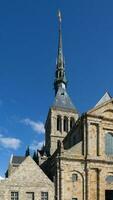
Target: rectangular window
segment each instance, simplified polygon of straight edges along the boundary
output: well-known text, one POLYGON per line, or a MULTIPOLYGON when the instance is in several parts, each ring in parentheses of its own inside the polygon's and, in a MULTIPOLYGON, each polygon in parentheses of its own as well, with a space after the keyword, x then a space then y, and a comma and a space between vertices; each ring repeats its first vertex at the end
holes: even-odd
POLYGON ((76 198, 72 198, 72 200, 79 200, 76 198))
POLYGON ((19 200, 19 196, 18 192, 11 192, 11 200, 19 200))
POLYGON ((34 200, 34 192, 27 192, 26 195, 26 200, 34 200))
POLYGON ((48 192, 41 192, 41 200, 48 200, 48 192))
POLYGON ((113 133, 112 132, 108 132, 107 134, 106 132, 105 139, 105 151, 106 155, 109 155, 107 156, 112 155, 113 155, 113 133))

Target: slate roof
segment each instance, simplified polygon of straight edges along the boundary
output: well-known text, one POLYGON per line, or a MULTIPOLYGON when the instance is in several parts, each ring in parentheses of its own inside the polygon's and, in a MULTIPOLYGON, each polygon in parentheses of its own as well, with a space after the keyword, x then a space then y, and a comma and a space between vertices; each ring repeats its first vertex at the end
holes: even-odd
POLYGON ((107 91, 104 95, 95 106, 96 107, 112 99, 111 95, 110 95, 107 91))
POLYGON ((11 163, 14 164, 21 164, 25 159, 25 157, 23 156, 13 156, 12 159, 11 163))
POLYGON ((59 87, 58 91, 55 98, 53 105, 53 107, 57 107, 65 109, 70 109, 75 111, 76 113, 77 111, 70 98, 66 91, 66 89, 62 87, 59 87))

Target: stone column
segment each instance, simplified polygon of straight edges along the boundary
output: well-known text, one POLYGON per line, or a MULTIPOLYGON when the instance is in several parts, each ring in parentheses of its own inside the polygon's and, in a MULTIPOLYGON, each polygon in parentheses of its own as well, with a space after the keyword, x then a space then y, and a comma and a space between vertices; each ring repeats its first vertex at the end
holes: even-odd
POLYGON ((100 187, 101 189, 100 184, 100 174, 101 170, 99 169, 97 169, 97 200, 100 200, 100 187))
POLYGON ((99 124, 99 129, 98 127, 99 131, 98 129, 99 133, 99 139, 98 137, 99 141, 99 145, 98 143, 99 147, 99 156, 102 156, 103 148, 102 150, 103 146, 102 144, 103 138, 102 139, 103 135, 102 130, 102 126, 103 125, 99 124))
POLYGON ((61 116, 61 131, 62 135, 64 131, 64 118, 65 117, 61 116))
POLYGON ((97 156, 101 155, 100 154, 100 127, 98 123, 97 125, 97 156))
POLYGON ((57 158, 57 165, 56 178, 56 189, 55 187, 56 195, 56 199, 54 200, 60 200, 60 169, 59 158, 57 158))
POLYGON ((68 133, 70 130, 70 117, 68 117, 68 133))
POLYGON ((85 163, 84 170, 84 200, 88 200, 88 183, 89 183, 88 179, 89 173, 87 167, 87 161, 85 161, 84 165, 85 163))

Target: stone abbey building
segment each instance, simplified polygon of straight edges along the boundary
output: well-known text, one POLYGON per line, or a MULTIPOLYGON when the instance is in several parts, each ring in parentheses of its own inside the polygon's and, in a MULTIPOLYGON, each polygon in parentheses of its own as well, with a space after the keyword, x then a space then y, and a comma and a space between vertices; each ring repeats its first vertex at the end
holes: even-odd
POLYGON ((65 71, 65 66, 63 54, 62 41, 61 20, 61 16, 59 12, 59 36, 57 60, 54 84, 55 94, 55 99, 53 104, 49 110, 45 126, 45 142, 44 155, 40 157, 40 163, 38 166, 29 155, 26 159, 25 157, 12 156, 8 170, 8 177, 4 180, 0 181, 0 200, 113 200, 113 99, 107 92, 92 109, 80 116, 70 98, 67 91, 67 81, 65 71))

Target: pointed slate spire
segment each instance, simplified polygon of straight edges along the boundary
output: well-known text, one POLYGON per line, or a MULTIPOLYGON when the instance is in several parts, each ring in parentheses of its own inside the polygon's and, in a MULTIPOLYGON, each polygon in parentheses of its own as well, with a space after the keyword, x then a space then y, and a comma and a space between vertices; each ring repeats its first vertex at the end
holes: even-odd
POLYGON ((61 25, 62 21, 61 17, 61 13, 62 12, 58 11, 59 26, 59 36, 58 49, 57 62, 57 68, 63 68, 64 67, 63 54, 62 40, 62 30, 61 25))
POLYGON ((111 99, 113 98, 111 96, 107 91, 104 95, 95 106, 96 107, 110 100, 111 99))
POLYGON ((25 153, 25 157, 28 157, 30 154, 30 150, 28 145, 25 153))
POLYGON ((62 12, 58 11, 58 15, 59 27, 59 36, 58 47, 58 51, 56 65, 56 71, 54 84, 55 94, 55 96, 60 86, 63 86, 65 88, 67 86, 67 82, 65 72, 64 59, 63 54, 62 39, 62 31, 61 24, 62 22, 61 13, 62 12))
POLYGON ((39 166, 39 161, 38 152, 37 154, 34 150, 33 159, 39 166))

